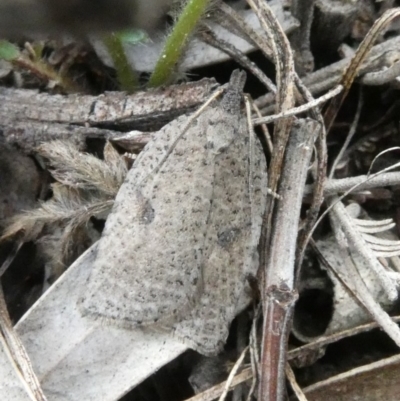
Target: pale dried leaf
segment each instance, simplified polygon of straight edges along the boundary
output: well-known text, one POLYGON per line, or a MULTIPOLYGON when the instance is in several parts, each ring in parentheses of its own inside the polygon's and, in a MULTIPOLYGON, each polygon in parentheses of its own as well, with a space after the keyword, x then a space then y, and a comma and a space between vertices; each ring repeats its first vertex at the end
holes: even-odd
MULTIPOLYGON (((46 395, 52 401, 116 401, 131 388, 138 384, 168 362, 187 349, 183 344, 168 334, 147 330, 124 330, 98 324, 82 317, 76 306, 79 297, 82 293, 96 252, 95 245, 77 260, 55 285, 37 302, 18 324, 16 328, 27 351, 46 395)), ((12 379, 13 374, 0 351, 0 377, 9 379, 2 381, 0 388, 0 400, 21 401, 25 398, 18 398, 21 393, 17 383, 12 379)))

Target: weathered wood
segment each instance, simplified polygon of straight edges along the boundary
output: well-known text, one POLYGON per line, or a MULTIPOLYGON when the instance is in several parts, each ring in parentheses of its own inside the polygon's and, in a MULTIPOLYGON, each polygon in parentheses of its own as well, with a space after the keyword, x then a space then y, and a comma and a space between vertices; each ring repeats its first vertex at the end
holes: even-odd
POLYGON ((53 139, 72 139, 79 144, 83 143, 86 137, 95 138, 111 139, 131 130, 156 131, 168 122, 180 115, 192 111, 206 100, 218 86, 214 79, 204 79, 197 82, 171 86, 167 88, 140 92, 130 95, 119 92, 110 92, 99 96, 79 95, 52 95, 31 90, 0 88, 0 133, 7 142, 15 144, 28 151, 41 142, 53 139))
MULTIPOLYGON (((314 72, 304 77, 303 82, 314 96, 331 89, 339 83, 343 72, 350 62, 352 57, 346 57, 346 58, 314 72)), ((391 53, 393 54, 398 51, 400 43, 400 37, 398 36, 387 40, 373 47, 368 57, 361 68, 360 72, 360 76, 373 71, 379 71, 386 67, 387 68, 385 55, 391 53)), ((260 97, 256 101, 257 105, 265 115, 274 112, 273 106, 274 100, 274 95, 269 93, 260 97)))

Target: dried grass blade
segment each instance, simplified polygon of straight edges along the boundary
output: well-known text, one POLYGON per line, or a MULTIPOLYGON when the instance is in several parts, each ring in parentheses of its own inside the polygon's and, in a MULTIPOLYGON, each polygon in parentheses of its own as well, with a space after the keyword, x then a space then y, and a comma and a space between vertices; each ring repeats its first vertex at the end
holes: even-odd
POLYGON ((394 8, 387 11, 376 21, 369 31, 364 39, 361 43, 349 65, 344 72, 340 84, 343 85, 344 89, 342 93, 331 101, 325 113, 325 122, 327 131, 328 133, 339 110, 341 105, 346 97, 360 69, 362 64, 367 57, 374 43, 384 28, 400 15, 400 8, 394 8))
POLYGON ((380 221, 371 220, 357 219, 353 219, 353 220, 357 225, 359 228, 364 227, 369 228, 374 227, 378 228, 379 227, 389 227, 386 229, 389 229, 393 227, 393 221, 390 217, 389 219, 379 220, 380 221))
POLYGON ((398 296, 396 285, 388 275, 382 264, 377 259, 373 252, 357 230, 357 229, 352 222, 352 219, 347 212, 343 204, 335 198, 332 198, 327 201, 332 207, 330 214, 331 221, 335 223, 335 225, 339 225, 347 240, 349 249, 358 255, 363 264, 360 268, 370 269, 376 273, 377 278, 380 282, 390 300, 396 300, 398 296))
POLYGON ((361 233, 372 234, 382 232, 389 230, 394 227, 395 227, 396 224, 394 222, 387 224, 383 225, 371 226, 360 226, 356 224, 357 228, 357 230, 361 233))
POLYGON ((18 376, 21 380, 24 387, 32 401, 47 401, 47 400, 42 390, 38 379, 35 374, 27 353, 23 345, 13 327, 9 316, 4 298, 3 291, 0 284, 0 336, 7 355, 9 356, 18 376))
MULTIPOLYGON (((350 256, 346 248, 340 240, 339 246, 345 263, 332 266, 328 263, 319 251, 318 252, 320 260, 326 268, 331 270, 344 286, 366 310, 377 323, 393 340, 400 348, 400 330, 398 326, 373 298, 365 285, 352 261, 350 256), (341 271, 337 269, 343 267, 341 271)), ((338 231, 338 225, 334 223, 335 236, 337 237, 343 235, 338 231)))
MULTIPOLYGON (((248 0, 248 3, 256 14, 264 30, 273 52, 274 63, 276 68, 276 80, 277 84, 276 103, 276 113, 284 112, 294 107, 295 101, 294 95, 295 85, 295 76, 293 56, 289 42, 282 28, 266 2, 258 0, 248 0)), ((283 157, 293 120, 293 116, 277 121, 274 128, 274 151, 271 162, 269 174, 269 186, 272 191, 276 192, 278 182, 281 172, 283 157)))

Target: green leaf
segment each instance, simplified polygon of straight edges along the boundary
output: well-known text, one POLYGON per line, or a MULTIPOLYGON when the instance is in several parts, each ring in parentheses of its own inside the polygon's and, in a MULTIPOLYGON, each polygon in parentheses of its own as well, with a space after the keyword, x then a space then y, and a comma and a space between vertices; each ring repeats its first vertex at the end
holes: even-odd
POLYGON ((18 47, 9 42, 4 40, 0 40, 0 59, 3 59, 7 61, 11 61, 17 58, 20 54, 18 47))
POLYGON ((127 30, 116 33, 116 35, 123 43, 132 44, 137 44, 146 41, 148 38, 148 36, 144 31, 140 30, 127 30))

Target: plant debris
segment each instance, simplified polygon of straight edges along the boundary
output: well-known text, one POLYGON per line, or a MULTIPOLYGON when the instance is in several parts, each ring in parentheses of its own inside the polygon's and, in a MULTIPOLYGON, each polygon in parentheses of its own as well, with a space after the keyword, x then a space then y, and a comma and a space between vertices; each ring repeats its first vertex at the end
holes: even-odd
MULTIPOLYGON (((0 30, 5 37, 0 41, 0 275, 7 309, 0 312, 0 398, 11 401, 40 400, 201 400, 223 399, 280 401, 284 399, 315 400, 398 400, 400 322, 399 153, 400 10, 398 1, 292 0, 241 0, 233 4, 219 1, 199 13, 180 41, 179 55, 168 60, 168 71, 163 71, 162 56, 174 47, 174 24, 184 6, 174 5, 166 18, 167 30, 157 23, 167 2, 162 2, 149 30, 129 41, 125 33, 97 34, 104 7, 86 17, 95 24, 82 27, 82 19, 68 26, 75 37, 40 38, 6 24, 0 30), (245 169, 263 156, 241 152, 253 140, 231 121, 221 135, 212 132, 219 99, 204 109, 202 120, 196 113, 217 93, 236 67, 247 69, 246 91, 256 100, 244 102, 251 121, 267 157, 269 195, 259 200, 249 182, 244 183, 248 206, 256 200, 259 220, 266 204, 258 249, 261 267, 242 274, 227 302, 222 286, 242 267, 236 248, 211 269, 201 264, 198 276, 206 280, 200 298, 195 287, 180 294, 174 281, 162 280, 176 267, 171 253, 195 247, 173 230, 136 236, 133 210, 141 202, 131 189, 140 187, 141 162, 146 156, 152 171, 162 173, 173 203, 161 196, 160 204, 170 208, 162 223, 167 223, 186 210, 177 192, 182 185, 199 189, 193 179, 174 170, 189 171, 197 148, 205 153, 212 138, 222 140, 229 130, 238 134, 244 145, 230 160, 245 169), (120 287, 126 286, 130 301, 120 310, 139 310, 150 296, 178 318, 194 305, 191 328, 203 327, 204 313, 213 314, 224 328, 223 337, 210 323, 207 338, 180 327, 183 342, 165 330, 146 325, 125 330, 85 318, 78 305, 83 296, 103 296, 86 281, 96 273, 100 257, 103 263, 102 293, 108 292, 103 312, 113 303, 120 287), (158 74, 174 84, 149 90, 149 76, 157 62, 158 74), (125 265, 137 272, 135 286, 127 279, 113 287, 114 279, 125 265), (158 263, 143 261, 135 247, 141 240, 148 248, 146 261, 160 251, 164 252, 158 263), (118 241, 105 241, 113 235, 112 218, 128 226, 118 241), (170 143, 190 115, 197 116, 181 141, 170 143), (123 197, 124 213, 108 214, 123 197), (158 147, 172 158, 147 153, 158 147), (154 293, 148 288, 149 278, 160 288, 154 293), (225 280, 215 273, 223 267, 228 272, 225 280), (117 266, 111 261, 120 256, 124 258, 117 266), (161 51, 168 36, 172 41, 161 51), (226 321, 228 303, 231 311, 226 321)), ((239 215, 212 195, 215 214, 232 222, 239 215)), ((233 230, 206 237, 210 244, 230 242, 237 233, 233 230)), ((69 28, 56 18, 40 27, 51 35, 69 28)), ((228 166, 220 187, 239 185, 239 175, 231 178, 233 167, 228 166)), ((213 215, 194 232, 201 234, 217 219, 213 215)), ((232 205, 239 195, 230 191, 221 198, 232 205)), ((219 167, 204 176, 205 183, 223 170, 219 167)), ((219 158, 231 148, 214 146, 219 158)), ((184 266, 189 275, 197 271, 192 262, 184 266)), ((125 26, 125 19, 111 18, 110 23, 125 26)), ((165 319, 155 312, 140 318, 165 319)), ((260 223, 251 245, 252 250, 259 237, 260 223)), ((97 297, 87 308, 101 307, 97 297)), ((159 323, 179 328, 179 321, 159 323)), ((152 219, 154 210, 148 207, 144 214, 152 219)), ((130 5, 122 0, 115 12, 130 5)), ((32 30, 37 32, 37 21, 32 19, 32 30)), ((246 113, 238 107, 236 119, 246 113)))

